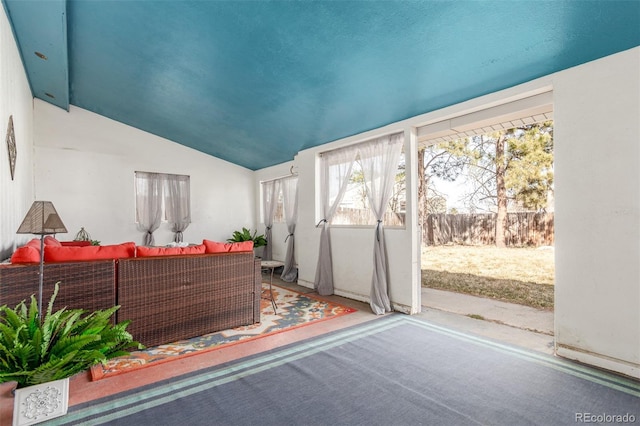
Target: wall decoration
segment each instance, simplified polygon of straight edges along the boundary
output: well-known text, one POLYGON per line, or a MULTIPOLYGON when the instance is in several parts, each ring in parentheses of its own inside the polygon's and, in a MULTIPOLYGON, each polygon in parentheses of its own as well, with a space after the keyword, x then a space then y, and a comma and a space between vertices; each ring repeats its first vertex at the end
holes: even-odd
POLYGON ((10 115, 7 129, 6 140, 8 152, 9 162, 10 167, 11 179, 14 180, 14 176, 16 160, 17 153, 16 146, 14 129, 12 115, 10 115))

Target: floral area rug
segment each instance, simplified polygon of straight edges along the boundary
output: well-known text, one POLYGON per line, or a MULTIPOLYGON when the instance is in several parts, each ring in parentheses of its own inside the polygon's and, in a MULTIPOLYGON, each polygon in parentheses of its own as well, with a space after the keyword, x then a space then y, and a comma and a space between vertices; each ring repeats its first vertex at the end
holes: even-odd
POLYGON ((262 337, 276 333, 311 324, 320 321, 334 318, 357 311, 355 309, 321 299, 314 295, 304 294, 273 285, 273 295, 277 305, 277 315, 274 311, 269 296, 269 283, 263 283, 263 296, 261 302, 261 323, 230 329, 202 336, 132 352, 127 356, 110 359, 106 365, 99 364, 92 367, 91 372, 92 380, 97 380, 184 357, 218 349, 224 346, 262 337))

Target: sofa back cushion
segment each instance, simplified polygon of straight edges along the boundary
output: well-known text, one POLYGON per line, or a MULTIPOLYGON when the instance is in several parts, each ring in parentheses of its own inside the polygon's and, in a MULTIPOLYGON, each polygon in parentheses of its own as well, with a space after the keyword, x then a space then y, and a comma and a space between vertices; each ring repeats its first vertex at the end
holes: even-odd
POLYGON ((62 245, 56 238, 49 235, 48 235, 44 237, 44 243, 45 245, 60 246, 62 245))
POLYGON ((214 253, 237 252, 249 252, 253 250, 253 241, 249 241, 229 243, 217 242, 209 240, 204 239, 203 243, 206 249, 205 253, 214 253))
POLYGON ((49 245, 45 247, 44 258, 45 262, 57 262, 80 261, 110 259, 115 259, 135 257, 136 246, 134 242, 128 242, 115 245, 91 246, 62 246, 58 247, 49 245))
POLYGON ((205 247, 204 243, 199 245, 190 246, 184 247, 152 247, 138 246, 137 249, 136 257, 145 257, 162 256, 177 255, 200 254, 205 254, 205 247))
POLYGON ((46 245, 57 246, 85 246, 92 245, 90 241, 60 241, 55 238, 55 237, 48 235, 44 237, 44 244, 46 245))
POLYGON ((73 240, 71 241, 61 241, 59 242, 61 246, 88 246, 92 245, 91 241, 86 240, 82 240, 76 241, 77 240, 73 240))
POLYGON ((40 263, 40 239, 34 238, 22 247, 17 248, 11 257, 11 263, 40 263))

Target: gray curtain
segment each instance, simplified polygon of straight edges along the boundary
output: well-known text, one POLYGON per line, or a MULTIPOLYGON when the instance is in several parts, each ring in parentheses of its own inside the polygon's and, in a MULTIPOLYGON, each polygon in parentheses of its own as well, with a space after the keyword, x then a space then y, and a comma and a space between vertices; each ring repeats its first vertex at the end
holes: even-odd
POLYGON ((374 313, 379 315, 391 311, 390 301, 388 293, 388 262, 384 236, 383 220, 395 183, 397 168, 404 140, 404 134, 400 133, 379 138, 359 145, 359 152, 365 185, 370 206, 377 220, 377 224, 375 232, 373 260, 374 264, 370 297, 370 305, 374 313))
POLYGON ((283 197, 283 207, 285 219, 287 226, 288 234, 285 240, 287 247, 284 267, 281 275, 281 279, 286 282, 293 282, 297 280, 298 274, 298 270, 295 258, 295 250, 294 237, 297 221, 298 199, 298 177, 289 177, 281 180, 282 193, 283 197))
POLYGON ((314 285, 314 289, 321 295, 330 295, 334 294, 333 274, 329 228, 331 220, 347 188, 352 169, 357 153, 357 147, 350 146, 341 149, 320 154, 320 198, 323 217, 316 227, 322 226, 320 239, 318 260, 314 285))
POLYGON ((175 234, 174 238, 174 242, 179 243, 183 241, 183 233, 187 228, 191 222, 190 211, 190 180, 189 176, 183 175, 164 175, 165 179, 165 206, 167 219, 171 224, 172 230, 175 234))
POLYGON ((136 226, 139 231, 144 232, 143 245, 148 246, 154 245, 154 239, 153 232, 159 227, 162 217, 162 207, 163 179, 162 174, 143 172, 136 172, 136 216, 137 222, 136 226))
POLYGON ((262 259, 266 260, 272 260, 273 255, 272 250, 272 233, 273 219, 278 199, 280 184, 279 179, 262 183, 263 189, 263 214, 264 222, 266 227, 265 232, 265 239, 267 240, 267 244, 264 248, 262 259))

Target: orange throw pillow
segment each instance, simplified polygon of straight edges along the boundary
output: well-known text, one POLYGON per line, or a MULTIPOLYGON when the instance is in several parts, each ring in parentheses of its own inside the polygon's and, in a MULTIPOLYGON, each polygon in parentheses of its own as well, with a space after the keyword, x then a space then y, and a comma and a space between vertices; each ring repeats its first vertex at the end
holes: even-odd
POLYGON ((59 247, 51 246, 45 246, 44 258, 45 262, 59 262, 78 261, 97 260, 114 259, 135 257, 135 252, 136 248, 135 243, 130 242, 115 245, 93 246, 63 246, 59 247))
POLYGON ((173 255, 205 254, 205 247, 204 243, 199 245, 183 247, 152 247, 138 246, 136 256, 139 257, 168 256, 173 255))
POLYGON ((46 245, 59 246, 63 245, 54 237, 50 236, 45 236, 44 239, 44 244, 46 245))
POLYGON ((206 253, 213 253, 236 252, 251 252, 253 249, 253 241, 249 241, 229 243, 217 242, 209 240, 204 239, 203 242, 206 248, 206 253))
POLYGON ((34 238, 22 247, 17 248, 15 252, 11 255, 11 263, 40 263, 40 239, 34 238))

